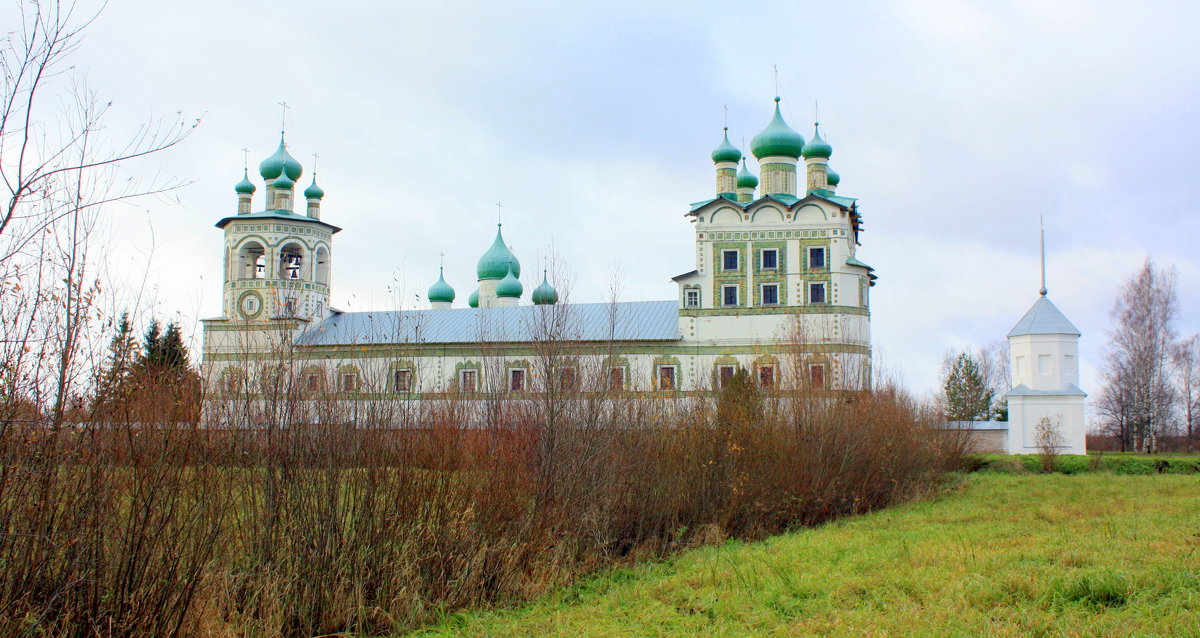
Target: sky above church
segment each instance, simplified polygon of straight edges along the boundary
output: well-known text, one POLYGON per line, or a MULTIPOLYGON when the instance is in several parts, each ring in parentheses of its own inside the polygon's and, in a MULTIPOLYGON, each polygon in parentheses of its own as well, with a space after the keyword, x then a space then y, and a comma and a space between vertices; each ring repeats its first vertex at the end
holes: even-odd
POLYGON ((572 301, 602 301, 615 280, 622 300, 675 299, 673 276, 695 268, 688 204, 713 196, 712 148, 720 141, 726 106, 731 139, 741 148, 768 122, 777 86, 786 119, 807 138, 818 99, 823 133, 835 150, 830 164, 843 176, 838 194, 859 198, 866 225, 858 257, 878 269, 872 312, 873 339, 881 365, 920 391, 934 388, 947 349, 999 341, 1038 297, 1038 216, 1046 219, 1049 296, 1083 332, 1083 386, 1094 394, 1109 311, 1119 286, 1148 257, 1178 269, 1182 331, 1200 331, 1200 187, 1200 44, 1200 3, 1065 0, 801 2, 254 2, 154 3, 111 0, 72 61, 101 100, 113 102, 105 134, 120 138, 151 119, 201 116, 202 124, 185 144, 134 167, 144 175, 174 176, 191 182, 170 196, 111 207, 103 230, 112 287, 138 300, 141 311, 181 320, 199 348, 199 318, 220 315, 222 234, 212 224, 237 210, 233 186, 241 177, 243 147, 249 148, 251 172, 278 145, 281 100, 289 103, 286 137, 309 182, 316 152, 326 220, 341 227, 333 252, 333 305, 347 311, 413 307, 436 279, 440 256, 461 304, 475 287, 474 264, 491 243, 501 201, 505 236, 522 262, 527 291, 538 283, 541 259, 552 254, 567 273, 572 301))

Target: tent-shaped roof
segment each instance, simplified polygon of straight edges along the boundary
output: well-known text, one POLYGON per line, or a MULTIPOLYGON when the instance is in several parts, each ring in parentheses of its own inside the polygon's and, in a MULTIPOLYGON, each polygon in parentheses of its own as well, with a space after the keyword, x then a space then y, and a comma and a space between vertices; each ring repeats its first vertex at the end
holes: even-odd
POLYGON ((1047 297, 1041 296, 1038 300, 1007 335, 1009 338, 1026 335, 1056 334, 1080 336, 1080 332, 1047 297))

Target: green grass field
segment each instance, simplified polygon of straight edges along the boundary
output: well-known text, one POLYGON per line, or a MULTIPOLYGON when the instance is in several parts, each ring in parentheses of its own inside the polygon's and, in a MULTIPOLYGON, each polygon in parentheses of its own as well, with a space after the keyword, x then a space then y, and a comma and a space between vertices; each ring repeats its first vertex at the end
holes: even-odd
POLYGON ((984 472, 967 476, 958 487, 941 497, 754 543, 732 543, 690 551, 666 562, 610 572, 519 609, 465 613, 449 617, 442 625, 415 634, 426 636, 752 636, 771 635, 1106 636, 1200 636, 1200 476, 1177 474, 1145 476, 1093 473, 1069 476, 984 472))

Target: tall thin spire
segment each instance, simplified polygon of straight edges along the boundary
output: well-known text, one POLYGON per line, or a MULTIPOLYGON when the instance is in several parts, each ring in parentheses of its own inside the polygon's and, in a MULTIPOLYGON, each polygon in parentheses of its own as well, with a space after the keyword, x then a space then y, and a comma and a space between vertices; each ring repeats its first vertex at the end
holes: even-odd
POLYGON ((1046 284, 1046 270, 1045 247, 1045 243, 1044 220, 1042 215, 1039 215, 1040 237, 1041 284, 1040 295, 1044 297, 1048 294, 1046 284))
POLYGON ((286 128, 286 117, 287 111, 290 107, 284 100, 277 104, 281 107, 282 112, 281 117, 281 136, 285 134, 286 128))

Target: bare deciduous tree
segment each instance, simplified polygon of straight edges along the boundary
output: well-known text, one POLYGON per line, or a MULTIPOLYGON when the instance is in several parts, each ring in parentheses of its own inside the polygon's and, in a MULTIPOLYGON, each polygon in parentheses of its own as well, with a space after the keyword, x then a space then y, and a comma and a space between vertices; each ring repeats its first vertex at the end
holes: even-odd
POLYGON ((179 114, 173 122, 148 121, 122 142, 96 137, 112 104, 98 99, 88 91, 68 60, 82 42, 83 32, 98 16, 79 17, 73 3, 48 0, 19 3, 21 20, 0 45, 0 177, 8 196, 0 212, 0 236, 7 240, 0 249, 0 263, 26 251, 39 234, 67 216, 111 202, 165 192, 181 185, 178 181, 148 184, 133 180, 108 179, 103 193, 95 199, 81 202, 64 195, 62 186, 74 180, 90 186, 95 171, 115 171, 125 162, 153 154, 179 144, 197 127, 199 120, 188 123, 179 114))
POLYGON ((1173 392, 1168 365, 1177 340, 1175 325, 1177 306, 1174 268, 1160 269, 1148 258, 1140 271, 1123 285, 1112 311, 1113 326, 1110 330, 1103 374, 1104 384, 1097 403, 1097 409, 1104 423, 1102 428, 1120 439, 1122 450, 1132 449, 1149 453, 1158 452, 1160 436, 1169 432, 1173 410, 1173 392))
POLYGON ((1044 417, 1035 425, 1034 434, 1034 442, 1042 462, 1044 472, 1049 473, 1053 472, 1055 460, 1067 443, 1062 433, 1061 418, 1044 417))
POLYGON ((1186 451, 1193 452, 1195 439, 1200 433, 1200 335, 1193 335, 1178 344, 1173 353, 1172 360, 1176 379, 1181 419, 1184 431, 1186 451))

